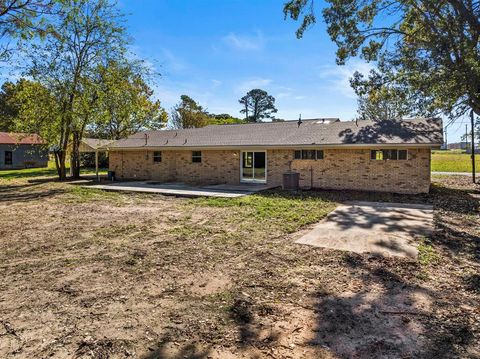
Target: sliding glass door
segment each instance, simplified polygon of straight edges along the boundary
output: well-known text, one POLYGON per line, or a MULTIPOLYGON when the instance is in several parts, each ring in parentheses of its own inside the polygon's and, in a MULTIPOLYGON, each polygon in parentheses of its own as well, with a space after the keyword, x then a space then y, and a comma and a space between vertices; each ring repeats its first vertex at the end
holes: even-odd
POLYGON ((244 182, 251 182, 266 183, 266 151, 242 151, 241 172, 241 180, 244 182))

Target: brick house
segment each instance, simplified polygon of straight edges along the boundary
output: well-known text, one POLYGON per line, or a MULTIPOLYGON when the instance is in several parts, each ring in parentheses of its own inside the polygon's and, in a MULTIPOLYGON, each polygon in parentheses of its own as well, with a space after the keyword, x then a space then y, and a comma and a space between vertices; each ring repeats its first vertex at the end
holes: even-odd
POLYGON ((16 133, 6 132, 0 132, 0 169, 15 169, 31 167, 47 167, 48 163, 48 150, 45 143, 40 136, 33 134, 16 133))
POLYGON ((308 188, 367 190, 402 193, 424 193, 430 190, 430 167, 431 149, 440 147, 443 141, 441 120, 424 118, 398 121, 340 121, 336 119, 316 119, 312 120, 222 125, 212 125, 196 129, 169 130, 141 132, 109 145, 109 169, 114 172, 117 179, 137 179, 165 182, 175 181, 198 184, 216 184, 263 183, 276 186, 282 185, 282 174, 289 170, 300 172, 300 187, 308 188))

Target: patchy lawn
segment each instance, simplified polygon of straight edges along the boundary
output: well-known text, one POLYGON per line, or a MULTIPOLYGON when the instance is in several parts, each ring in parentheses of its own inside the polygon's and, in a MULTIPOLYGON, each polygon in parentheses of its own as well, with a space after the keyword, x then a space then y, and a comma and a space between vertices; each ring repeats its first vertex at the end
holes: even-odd
MULTIPOLYGON (((50 161, 48 164, 48 167, 40 168, 17 169, 13 170, 0 170, 0 181, 15 180, 19 180, 27 178, 44 177, 57 177, 57 171, 54 162, 50 161)), ((81 168, 81 174, 84 175, 91 174, 95 174, 95 168, 81 168)), ((107 169, 99 169, 99 173, 104 176, 107 172, 107 169)))
POLYGON ((0 182, 0 358, 7 358, 130 358, 234 358, 238 357, 303 358, 479 357, 480 245, 479 188, 468 183, 469 178, 438 177, 431 195, 415 196, 330 191, 308 192, 298 195, 275 191, 234 199, 183 199, 156 195, 113 193, 80 188, 67 184, 16 179, 0 182), (419 260, 386 258, 320 249, 294 244, 295 239, 334 208, 337 202, 347 199, 433 203, 435 210, 436 234, 419 242, 419 260))
MULTIPOLYGON (((460 151, 432 151, 431 164, 431 170, 435 172, 471 172, 472 168, 471 155, 460 151)), ((478 153, 476 156, 476 170, 480 169, 480 156, 478 153)))

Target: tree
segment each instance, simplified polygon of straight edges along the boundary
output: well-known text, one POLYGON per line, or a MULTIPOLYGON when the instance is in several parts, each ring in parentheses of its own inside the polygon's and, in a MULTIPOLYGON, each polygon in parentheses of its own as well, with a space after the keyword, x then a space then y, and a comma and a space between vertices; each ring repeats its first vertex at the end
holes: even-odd
POLYGON ((275 107, 275 98, 267 93, 266 91, 259 89, 252 89, 244 96, 238 102, 243 105, 243 109, 240 112, 245 114, 245 120, 251 122, 259 122, 265 118, 273 118, 272 114, 278 111, 275 107))
POLYGON ((411 115, 414 111, 411 107, 406 93, 402 89, 392 85, 385 85, 382 78, 377 78, 377 81, 364 84, 361 74, 356 73, 351 81, 352 87, 354 87, 358 97, 358 118, 362 120, 372 120, 376 121, 393 120, 397 120, 411 115))
POLYGON ((241 124, 246 122, 243 119, 237 118, 225 113, 226 114, 208 114, 209 118, 208 120, 208 124, 216 125, 231 124, 241 124))
POLYGON ((60 116, 60 109, 58 106, 58 102, 54 95, 44 86, 38 82, 22 79, 15 84, 11 99, 12 103, 15 103, 15 113, 12 119, 12 126, 10 130, 19 132, 32 133, 37 133, 49 144, 54 144, 58 136, 58 128, 60 116))
POLYGON ((5 82, 2 86, 0 92, 0 131, 7 132, 14 132, 15 120, 18 116, 18 104, 15 100, 15 95, 18 91, 19 83, 25 80, 21 79, 17 84, 10 82, 5 82))
POLYGON ((48 17, 54 14, 58 9, 56 0, 2 0, 0 3, 0 60, 6 60, 11 51, 10 44, 10 39, 30 39, 38 35, 42 37, 54 30, 48 23, 48 17))
MULTIPOLYGON (((474 130, 475 135, 475 139, 478 141, 480 141, 480 120, 478 117, 475 123, 475 132, 474 130)), ((467 133, 462 135, 461 137, 461 141, 463 142, 468 141, 466 142, 471 142, 471 133, 469 130, 467 133)))
POLYGON ((121 139, 141 130, 154 130, 164 128, 168 118, 166 111, 160 106, 160 101, 152 99, 153 92, 144 79, 147 74, 148 70, 135 61, 125 59, 120 62, 112 61, 106 65, 100 65, 98 69, 98 106, 99 116, 97 121, 89 128, 98 138, 121 139))
POLYGON ((208 113, 203 109, 204 108, 187 95, 182 95, 179 103, 172 109, 171 114, 171 122, 172 127, 176 129, 189 128, 194 128, 203 127, 208 125, 210 119, 208 113))
POLYGON ((59 178, 63 181, 66 177, 65 163, 68 146, 71 141, 72 148, 73 177, 79 176, 79 153, 78 148, 86 126, 95 114, 93 105, 98 99, 95 87, 95 74, 100 64, 104 64, 113 59, 123 55, 126 43, 124 29, 121 24, 122 16, 115 8, 115 4, 107 0, 64 0, 62 11, 54 25, 56 30, 55 36, 49 36, 43 43, 31 43, 26 54, 30 60, 29 69, 26 73, 47 88, 57 101, 56 106, 59 110, 58 123, 45 124, 56 129, 55 148, 54 155, 59 178))
MULTIPOLYGON (((337 64, 344 64, 350 58, 358 55, 367 61, 374 61, 377 65, 377 70, 372 71, 369 77, 364 79, 365 83, 374 82, 379 75, 386 85, 394 84, 405 93, 413 110, 434 113, 440 111, 454 119, 467 114, 471 108, 476 114, 480 114, 480 2, 469 0, 431 0, 409 1, 370 0, 356 1, 327 0, 328 6, 323 9, 323 17, 327 25, 328 33, 337 46, 337 64)), ((284 6, 285 17, 290 17, 295 20, 301 20, 301 24, 297 32, 297 37, 301 38, 307 28, 315 22, 313 0, 290 0, 284 6)))

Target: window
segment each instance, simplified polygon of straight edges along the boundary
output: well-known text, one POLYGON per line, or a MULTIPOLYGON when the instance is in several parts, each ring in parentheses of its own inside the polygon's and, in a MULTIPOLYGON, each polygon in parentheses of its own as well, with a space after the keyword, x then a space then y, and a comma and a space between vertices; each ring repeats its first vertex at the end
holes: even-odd
POLYGON ((324 158, 324 155, 323 150, 296 150, 294 153, 294 159, 313 160, 319 160, 324 158))
POLYGON ((7 165, 12 165, 13 163, 13 155, 12 151, 5 151, 4 156, 4 164, 7 165))
POLYGON ((162 162, 162 152, 160 151, 155 151, 153 154, 153 162, 159 163, 157 162, 162 162))
POLYGON ((398 160, 407 160, 408 158, 407 150, 399 150, 398 153, 398 160))
POLYGON ((202 152, 200 151, 192 151, 192 162, 194 163, 198 163, 202 162, 202 152))
POLYGON ((371 150, 371 160, 407 160, 408 157, 407 150, 386 149, 388 150, 371 150))

